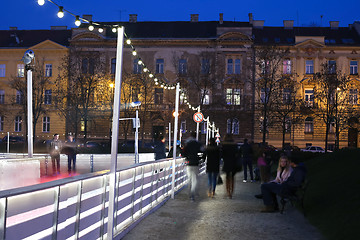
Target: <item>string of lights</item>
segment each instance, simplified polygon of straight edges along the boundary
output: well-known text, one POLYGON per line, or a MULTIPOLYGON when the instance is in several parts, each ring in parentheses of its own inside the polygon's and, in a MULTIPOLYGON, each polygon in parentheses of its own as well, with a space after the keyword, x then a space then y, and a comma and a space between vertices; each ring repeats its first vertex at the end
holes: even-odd
MULTIPOLYGON (((76 18, 74 23, 78 28, 82 22, 87 23, 89 31, 94 31, 96 27, 101 34, 104 30, 104 28, 111 28, 113 33, 116 33, 118 28, 122 27, 117 24, 112 24, 100 23, 89 20, 78 15, 68 10, 51 0, 38 0, 38 5, 43 6, 46 1, 51 3, 58 7, 58 11, 57 15, 59 18, 63 18, 66 12, 76 18)), ((164 89, 173 90, 176 88, 176 84, 169 84, 162 80, 156 77, 146 65, 141 58, 133 45, 131 40, 125 32, 124 33, 125 41, 127 45, 131 48, 133 57, 138 56, 138 63, 141 67, 143 72, 147 74, 150 79, 153 79, 155 85, 160 87, 164 89)), ((187 105, 191 109, 194 111, 197 111, 197 108, 192 106, 188 100, 186 95, 186 91, 180 87, 180 96, 182 100, 183 98, 183 103, 187 105)))

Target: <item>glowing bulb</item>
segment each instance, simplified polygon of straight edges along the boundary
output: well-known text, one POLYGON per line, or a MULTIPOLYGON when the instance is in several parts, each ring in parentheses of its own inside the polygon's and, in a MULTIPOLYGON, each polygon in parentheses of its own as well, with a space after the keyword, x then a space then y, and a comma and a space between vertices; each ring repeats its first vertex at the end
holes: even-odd
POLYGON ((134 56, 138 55, 137 54, 135 50, 132 52, 133 57, 134 56))
POLYGON ((155 85, 158 85, 158 82, 155 82, 155 85))
POLYGON ((41 6, 43 6, 45 4, 45 0, 38 0, 38 4, 41 6))
POLYGON ((151 79, 153 76, 153 74, 150 73, 149 76, 151 79))
POLYGON ((81 22, 79 18, 79 16, 76 16, 75 24, 76 26, 80 26, 81 22))
POLYGON ((142 70, 145 72, 149 71, 148 70, 146 67, 142 70))
POLYGON ((59 18, 63 18, 64 16, 63 7, 61 6, 59 6, 59 10, 57 14, 57 15, 59 18))
POLYGON ((104 30, 104 29, 100 27, 98 30, 101 34, 104 30))
POLYGON ((156 82, 159 80, 156 78, 153 80, 156 82))
POLYGON ((89 31, 93 31, 94 30, 94 26, 92 25, 92 21, 90 21, 90 23, 89 28, 88 26, 89 31))
POLYGON ((138 65, 142 65, 143 63, 140 59, 138 62, 138 65))
POLYGON ((112 32, 115 33, 116 33, 117 29, 114 27, 113 29, 112 27, 112 32))
POLYGON ((131 40, 129 39, 127 39, 126 42, 129 46, 131 44, 131 40))

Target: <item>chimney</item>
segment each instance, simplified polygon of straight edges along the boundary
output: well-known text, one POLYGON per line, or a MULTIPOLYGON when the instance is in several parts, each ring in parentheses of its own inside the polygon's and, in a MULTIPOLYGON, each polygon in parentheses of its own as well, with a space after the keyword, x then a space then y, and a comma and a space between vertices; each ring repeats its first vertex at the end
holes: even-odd
POLYGON ((253 27, 258 29, 262 29, 264 25, 264 20, 253 20, 253 27))
POLYGON ((85 14, 81 17, 84 19, 89 20, 87 21, 92 21, 92 15, 88 14, 85 14))
POLYGON ((252 24, 253 24, 253 14, 251 13, 248 14, 249 18, 249 23, 252 24))
POLYGON ((284 28, 285 29, 293 29, 294 20, 283 20, 284 28))
POLYGON ((219 13, 219 23, 222 24, 223 24, 223 13, 219 13))
POLYGON ((199 20, 199 14, 191 14, 191 22, 198 22, 199 20))
POLYGON ((66 30, 67 28, 67 26, 51 26, 51 28, 49 29, 54 30, 66 30))
POLYGON ((137 21, 137 14, 129 14, 129 22, 132 23, 136 23, 137 21))
POLYGON ((330 26, 332 30, 337 30, 339 27, 339 21, 330 21, 330 26))
POLYGON ((9 30, 18 30, 18 27, 9 27, 9 30))

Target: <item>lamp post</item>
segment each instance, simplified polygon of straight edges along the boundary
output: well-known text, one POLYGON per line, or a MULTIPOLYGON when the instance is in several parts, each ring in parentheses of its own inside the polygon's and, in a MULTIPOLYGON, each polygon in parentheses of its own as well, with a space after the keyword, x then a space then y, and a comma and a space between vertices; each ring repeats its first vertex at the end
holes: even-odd
POLYGON ((25 65, 25 69, 27 70, 27 121, 28 151, 28 157, 31 158, 33 157, 33 118, 32 97, 32 69, 31 62, 35 59, 35 55, 33 51, 30 49, 25 52, 23 57, 22 60, 23 61, 25 65))

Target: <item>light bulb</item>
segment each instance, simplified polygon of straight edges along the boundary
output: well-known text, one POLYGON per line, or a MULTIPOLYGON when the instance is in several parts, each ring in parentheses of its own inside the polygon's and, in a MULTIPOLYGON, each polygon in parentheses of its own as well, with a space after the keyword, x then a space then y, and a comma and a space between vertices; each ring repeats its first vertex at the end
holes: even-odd
POLYGON ((129 46, 131 44, 131 40, 129 39, 127 39, 126 42, 129 46))
POLYGON ((92 25, 92 21, 90 21, 89 28, 88 26, 89 31, 93 31, 94 30, 94 26, 92 25))
POLYGON ((149 70, 146 68, 144 68, 143 71, 146 72, 149 70))
POLYGON ((150 73, 149 76, 151 79, 153 76, 153 74, 150 73))
POLYGON ((59 18, 63 18, 64 16, 63 7, 61 6, 59 6, 59 10, 57 14, 57 15, 59 18))
POLYGON ((138 61, 138 65, 142 65, 143 62, 140 60, 138 61))
POLYGON ((76 26, 80 26, 81 22, 79 18, 79 16, 76 16, 75 24, 76 26))
POLYGON ((132 52, 133 57, 134 56, 138 55, 137 54, 135 50, 132 52))
POLYGON ((112 32, 115 33, 116 33, 117 29, 118 28, 113 27, 115 28, 112 28, 112 32))
POLYGON ((45 4, 45 0, 38 0, 38 4, 41 6, 43 6, 45 4))
POLYGON ((100 27, 98 30, 101 34, 104 30, 104 29, 100 27))

